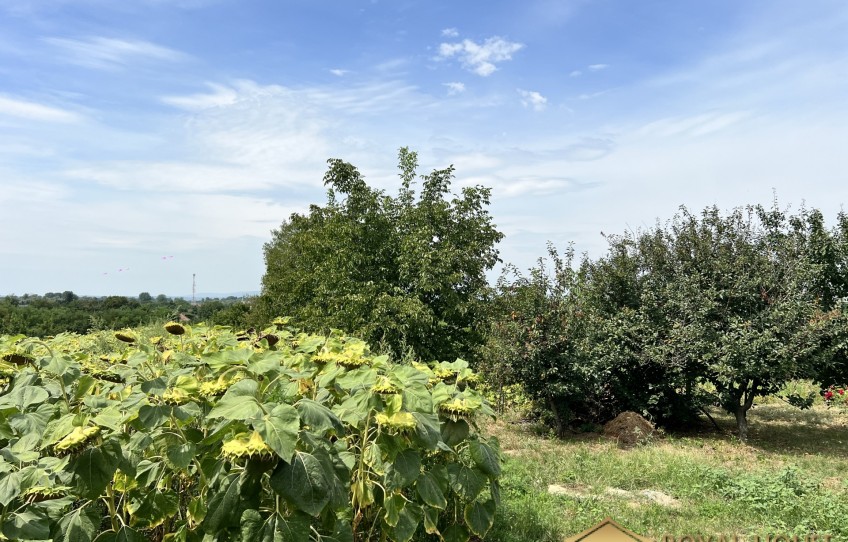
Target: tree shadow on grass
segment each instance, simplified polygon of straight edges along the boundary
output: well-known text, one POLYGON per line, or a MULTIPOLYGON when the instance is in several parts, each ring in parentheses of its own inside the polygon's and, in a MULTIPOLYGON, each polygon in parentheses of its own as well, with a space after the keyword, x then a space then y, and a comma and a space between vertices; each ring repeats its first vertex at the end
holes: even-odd
MULTIPOLYGON (((749 429, 749 438, 747 444, 763 451, 791 455, 817 454, 838 457, 848 457, 848 412, 820 407, 804 410, 780 404, 757 405, 748 412, 749 429)), ((709 412, 721 429, 717 430, 711 425, 696 429, 699 438, 729 441, 736 439, 736 423, 732 416, 717 410, 709 412)))

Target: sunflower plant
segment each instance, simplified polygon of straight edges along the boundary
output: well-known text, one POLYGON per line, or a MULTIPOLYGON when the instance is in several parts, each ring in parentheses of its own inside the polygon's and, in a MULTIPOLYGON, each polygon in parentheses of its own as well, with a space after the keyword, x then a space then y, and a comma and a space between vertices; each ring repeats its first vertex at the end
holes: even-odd
POLYGON ((327 336, 299 332, 281 318, 271 328, 251 333, 201 325, 156 330, 156 340, 140 340, 141 330, 121 330, 112 353, 93 352, 91 338, 66 334, 41 342, 19 336, 0 338, 3 355, 0 388, 0 540, 210 542, 276 540, 355 541, 375 539, 397 541, 416 539, 462 541, 485 536, 492 524, 499 496, 500 454, 496 440, 481 435, 477 421, 493 412, 474 386, 476 378, 465 362, 399 365, 372 353, 364 341, 335 332, 327 336))

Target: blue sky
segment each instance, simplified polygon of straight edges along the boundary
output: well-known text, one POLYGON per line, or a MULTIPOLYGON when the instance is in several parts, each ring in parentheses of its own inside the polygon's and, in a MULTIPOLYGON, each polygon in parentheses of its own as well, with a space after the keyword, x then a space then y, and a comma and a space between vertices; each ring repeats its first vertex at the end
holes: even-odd
POLYGON ((673 216, 681 204, 697 210, 714 203, 724 208, 772 201, 775 192, 781 205, 817 207, 832 219, 845 201, 848 164, 848 4, 843 1, 719 0, 708 2, 598 0, 456 1, 2 0, 0 14, 0 295, 72 290, 84 295, 190 294, 192 272, 202 292, 257 291, 263 270, 262 245, 290 214, 324 201, 323 172, 330 156, 351 161, 375 186, 396 190, 396 149, 407 145, 419 153, 422 172, 455 164, 455 188, 479 183, 493 188, 492 215, 506 236, 500 247, 502 259, 526 269, 545 253, 546 242, 599 256, 606 246, 601 234, 641 228, 673 216))

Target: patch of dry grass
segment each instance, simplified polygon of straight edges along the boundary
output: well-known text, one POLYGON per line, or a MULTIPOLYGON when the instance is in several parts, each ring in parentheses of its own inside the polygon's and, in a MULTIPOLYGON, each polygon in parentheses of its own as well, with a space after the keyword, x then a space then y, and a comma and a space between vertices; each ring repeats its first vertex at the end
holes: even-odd
POLYGON ((642 535, 660 538, 666 533, 716 535, 722 534, 831 533, 835 542, 848 538, 848 412, 818 406, 802 412, 777 401, 754 408, 749 417, 751 439, 743 444, 734 434, 735 425, 732 417, 712 412, 721 429, 703 428, 683 434, 670 434, 629 450, 620 450, 615 442, 596 434, 575 434, 558 441, 538 426, 507 417, 487 425, 486 431, 498 437, 505 457, 502 508, 490 540, 558 540, 581 531, 608 516, 642 535), (667 508, 647 500, 602 498, 606 487, 634 492, 657 491, 679 500, 678 508, 667 508), (552 495, 547 490, 552 483, 567 488, 580 488, 580 493, 552 495))

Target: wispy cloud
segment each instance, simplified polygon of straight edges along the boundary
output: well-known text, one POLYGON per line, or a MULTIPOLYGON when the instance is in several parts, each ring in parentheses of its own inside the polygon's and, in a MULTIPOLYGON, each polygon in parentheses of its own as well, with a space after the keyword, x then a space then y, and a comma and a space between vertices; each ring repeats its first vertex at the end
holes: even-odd
POLYGON ((381 62, 374 66, 374 69, 379 72, 387 73, 396 72, 409 64, 409 59, 401 57, 391 59, 381 62))
POLYGON ((238 99, 238 94, 236 90, 230 87, 212 83, 206 85, 213 91, 209 93, 200 93, 182 96, 167 96, 160 99, 165 103, 177 107, 189 110, 198 110, 229 105, 234 104, 238 99))
POLYGON ((578 11, 582 4, 587 4, 586 0, 528 0, 522 4, 522 10, 515 10, 514 12, 522 26, 537 31, 544 28, 560 26, 571 20, 578 11))
POLYGON ((397 131, 389 136, 382 126, 410 110, 421 111, 440 103, 435 97, 423 95, 412 86, 392 81, 338 88, 334 85, 315 87, 293 88, 277 85, 262 85, 250 80, 238 80, 225 84, 208 84, 207 92, 160 98, 163 102, 185 111, 182 117, 183 126, 174 126, 172 145, 176 159, 115 159, 79 164, 69 170, 66 176, 77 182, 81 180, 119 190, 179 193, 217 193, 260 192, 283 186, 319 187, 326 157, 341 155, 355 163, 358 157, 374 155, 374 148, 385 149, 384 144, 390 141, 389 151, 404 143, 396 141, 397 131))
POLYGON ((459 154, 446 152, 443 160, 454 165, 460 173, 457 182, 459 186, 471 186, 477 184, 492 187, 494 200, 502 201, 519 196, 537 196, 584 191, 595 187, 599 183, 582 181, 568 177, 563 177, 561 172, 569 161, 557 155, 542 155, 514 149, 489 149, 485 151, 478 150, 459 154), (518 154, 524 154, 520 167, 516 165, 515 160, 518 154), (551 166, 552 162, 557 163, 555 167, 551 166))
POLYGON ((447 87, 447 91, 448 95, 454 95, 459 94, 465 92, 466 88, 464 83, 460 82, 450 82, 446 83, 443 83, 443 86, 447 87))
MULTIPOLYGON (((590 64, 584 68, 590 72, 598 72, 606 69, 610 66, 607 64, 590 64)), ((580 77, 584 73, 582 69, 573 69, 569 74, 570 77, 580 77)))
POLYGON ((16 117, 35 121, 67 123, 80 121, 83 118, 78 113, 45 105, 35 102, 11 98, 0 95, 0 115, 16 117))
POLYGON ((334 68, 336 69, 330 69, 329 72, 334 75, 340 77, 344 76, 349 73, 350 73, 349 70, 334 68))
POLYGON ((446 37, 454 38, 459 36, 459 32, 456 28, 450 27, 452 28, 446 28, 441 31, 441 36, 446 37))
POLYGON ((735 111, 733 112, 715 112, 683 117, 669 117, 654 121, 638 129, 636 134, 664 137, 691 136, 701 136, 722 130, 738 123, 750 117, 750 112, 744 111, 735 111))
POLYGON ((481 44, 468 39, 455 43, 441 43, 439 49, 439 58, 447 59, 454 57, 458 57, 464 68, 480 76, 489 76, 497 70, 497 63, 512 60, 512 55, 524 47, 522 43, 508 41, 500 37, 495 36, 487 39, 481 44))
POLYGON ((93 7, 105 11, 115 11, 123 15, 128 8, 140 6, 145 7, 149 6, 153 7, 160 6, 172 7, 186 10, 201 8, 212 4, 221 3, 221 0, 138 0, 132 3, 126 2, 113 2, 101 0, 41 0, 37 1, 27 0, 3 0, 0 4, 0 11, 5 11, 14 16, 27 17, 40 16, 45 13, 49 14, 69 5, 77 9, 93 7))
POLYGON ((215 193, 244 190, 260 190, 269 188, 273 183, 248 173, 234 164, 184 161, 167 162, 124 160, 122 161, 104 161, 66 171, 67 178, 79 181, 85 181, 120 190, 171 193, 215 193))
POLYGON ((40 181, 30 178, 22 178, 11 170, 0 169, 0 174, 5 179, 4 188, 0 193, 0 203, 7 207, 5 213, 12 213, 14 208, 21 208, 24 204, 29 205, 41 202, 55 201, 67 198, 72 193, 70 188, 59 184, 40 181))
POLYGON ((589 100, 608 94, 612 89, 603 90, 591 93, 582 93, 576 97, 580 100, 589 100))
POLYGON ((541 111, 545 109, 548 101, 547 98, 536 91, 529 91, 521 89, 517 89, 517 91, 521 97, 521 102, 524 107, 529 107, 537 111, 541 111))
POLYGON ((503 185, 499 190, 499 197, 513 197, 525 195, 547 195, 586 190, 595 187, 598 183, 582 183, 570 178, 544 177, 525 177, 512 180, 509 184, 503 185))
POLYGON ((62 50, 71 62, 91 68, 104 69, 112 69, 125 67, 137 61, 155 60, 172 62, 186 59, 187 55, 179 51, 143 40, 126 40, 95 36, 82 39, 61 38, 55 37, 44 38, 44 41, 62 50))

